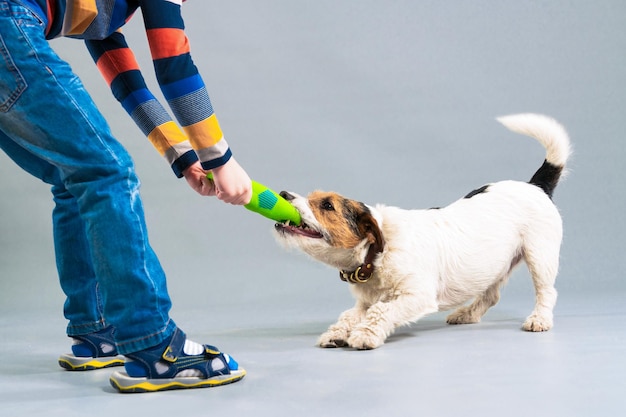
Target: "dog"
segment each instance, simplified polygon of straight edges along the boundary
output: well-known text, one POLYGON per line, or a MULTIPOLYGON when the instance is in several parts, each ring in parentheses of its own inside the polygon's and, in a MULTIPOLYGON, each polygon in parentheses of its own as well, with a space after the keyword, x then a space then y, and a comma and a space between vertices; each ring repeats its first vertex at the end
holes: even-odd
POLYGON ((564 173, 571 150, 568 134, 561 124, 549 117, 537 114, 518 114, 497 118, 499 122, 512 131, 535 138, 546 148, 545 161, 528 182, 507 180, 484 185, 446 207, 421 210, 408 210, 380 204, 372 206, 346 198, 334 192, 313 191, 306 198, 295 193, 283 191, 279 193, 299 211, 302 220, 299 226, 287 222, 275 224, 275 238, 285 247, 301 250, 312 258, 339 270, 341 279, 349 283, 356 302, 354 307, 342 313, 337 322, 321 335, 317 343, 321 348, 348 347, 363 350, 379 348, 397 327, 410 324, 431 313, 456 309, 446 318, 449 324, 477 323, 490 307, 499 302, 500 290, 515 267, 523 261, 527 264, 534 286, 536 296, 534 309, 521 328, 533 332, 547 331, 553 327, 553 310, 558 295, 555 287, 562 236, 562 219, 552 200, 554 189, 564 173))

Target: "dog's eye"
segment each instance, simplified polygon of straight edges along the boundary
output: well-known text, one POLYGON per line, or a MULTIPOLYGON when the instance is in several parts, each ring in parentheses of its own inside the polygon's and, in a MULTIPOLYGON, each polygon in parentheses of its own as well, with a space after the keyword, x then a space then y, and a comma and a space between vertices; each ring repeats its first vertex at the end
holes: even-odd
POLYGON ((334 207, 332 203, 330 201, 326 200, 325 200, 321 203, 321 207, 323 210, 330 211, 334 211, 334 207))

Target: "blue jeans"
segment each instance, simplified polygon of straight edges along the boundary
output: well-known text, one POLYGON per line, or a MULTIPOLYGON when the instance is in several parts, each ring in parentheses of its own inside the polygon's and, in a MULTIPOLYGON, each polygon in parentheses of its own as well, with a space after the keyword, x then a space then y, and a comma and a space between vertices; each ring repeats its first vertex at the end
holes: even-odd
POLYGON ((168 317, 171 304, 167 290, 165 274, 149 243, 139 191, 139 184, 131 157, 112 135, 106 122, 70 66, 54 53, 44 35, 45 21, 15 0, 0 0, 0 146, 21 168, 50 185, 55 203, 53 214, 53 233, 57 267, 61 286, 67 298, 63 311, 69 322, 67 332, 70 336, 98 331, 111 324, 117 328, 116 340, 120 354, 130 353, 156 345, 172 334, 176 324, 168 317))

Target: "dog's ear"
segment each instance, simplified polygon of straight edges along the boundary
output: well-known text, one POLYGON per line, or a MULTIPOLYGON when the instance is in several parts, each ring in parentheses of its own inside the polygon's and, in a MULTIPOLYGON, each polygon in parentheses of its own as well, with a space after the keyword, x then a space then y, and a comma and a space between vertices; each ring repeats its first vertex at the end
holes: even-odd
POLYGON ((357 224, 360 234, 363 238, 367 238, 371 245, 375 247, 377 252, 379 252, 383 250, 385 242, 381 230, 377 221, 373 216, 369 209, 366 209, 357 215, 357 224))
POLYGON ((361 204, 355 212, 354 218, 358 234, 361 240, 366 239, 369 244, 363 260, 362 264, 352 271, 340 270, 340 277, 343 281, 347 281, 353 283, 363 283, 369 280, 373 274, 375 266, 374 263, 377 256, 383 251, 385 243, 381 229, 377 221, 370 210, 366 205, 361 204))

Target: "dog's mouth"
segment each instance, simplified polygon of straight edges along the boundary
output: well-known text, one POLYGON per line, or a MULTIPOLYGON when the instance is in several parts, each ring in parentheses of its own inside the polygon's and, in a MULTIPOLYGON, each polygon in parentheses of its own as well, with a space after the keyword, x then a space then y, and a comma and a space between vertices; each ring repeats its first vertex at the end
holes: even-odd
POLYGON ((324 237, 321 233, 313 229, 303 222, 301 222, 300 226, 294 225, 290 220, 285 223, 275 223, 275 229, 280 232, 303 236, 305 237, 318 239, 324 237))

